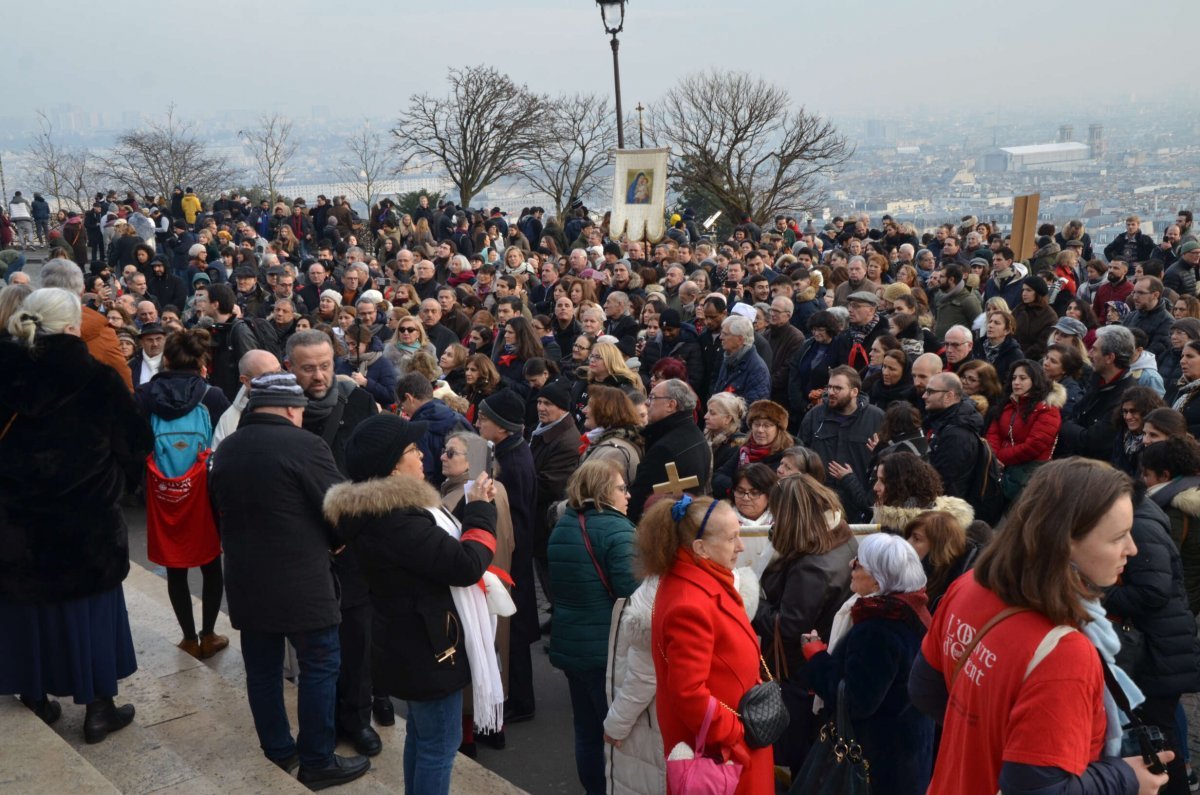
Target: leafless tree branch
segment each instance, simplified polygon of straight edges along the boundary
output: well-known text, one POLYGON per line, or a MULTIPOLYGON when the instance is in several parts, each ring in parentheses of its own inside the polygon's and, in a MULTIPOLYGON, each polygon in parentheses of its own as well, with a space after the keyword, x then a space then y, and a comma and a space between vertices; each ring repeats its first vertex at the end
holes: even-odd
POLYGON ((546 129, 539 144, 530 153, 530 167, 522 172, 523 178, 536 189, 548 194, 553 200, 557 217, 562 218, 571 197, 585 199, 602 188, 600 174, 613 160, 612 152, 616 144, 616 124, 606 99, 598 96, 575 94, 553 100, 546 117, 546 129))
POLYGON ((377 194, 376 187, 393 169, 391 152, 378 131, 372 129, 369 123, 365 119, 362 128, 352 136, 346 138, 346 147, 350 154, 339 161, 339 171, 344 182, 357 186, 362 185, 361 189, 351 189, 352 193, 367 206, 368 210, 373 207, 377 194))
POLYGON ((277 113, 263 115, 260 119, 258 127, 250 130, 240 131, 244 144, 254 159, 257 171, 267 186, 269 199, 273 203, 277 197, 277 187, 286 176, 289 165, 297 150, 297 143, 291 136, 293 124, 290 119, 277 113))

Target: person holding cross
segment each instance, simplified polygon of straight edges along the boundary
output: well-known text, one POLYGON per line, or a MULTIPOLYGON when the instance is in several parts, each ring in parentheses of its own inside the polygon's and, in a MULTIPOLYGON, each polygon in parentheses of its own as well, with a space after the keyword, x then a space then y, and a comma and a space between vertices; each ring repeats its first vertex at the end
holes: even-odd
POLYGON ((682 494, 685 490, 700 494, 707 493, 711 474, 711 449, 694 418, 697 401, 697 395, 686 382, 678 379, 669 379, 654 385, 647 399, 649 423, 643 433, 646 449, 630 487, 630 499, 627 515, 635 524, 642 515, 647 499, 654 493, 682 494), (673 469, 668 481, 669 466, 673 469))

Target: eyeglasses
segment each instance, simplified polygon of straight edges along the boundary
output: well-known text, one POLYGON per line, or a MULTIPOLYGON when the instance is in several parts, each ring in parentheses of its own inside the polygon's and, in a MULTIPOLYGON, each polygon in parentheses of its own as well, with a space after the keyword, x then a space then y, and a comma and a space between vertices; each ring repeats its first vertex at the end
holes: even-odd
POLYGON ((404 334, 418 334, 418 329, 411 327, 399 327, 399 333, 404 334))
POLYGON ((448 459, 452 459, 456 457, 465 455, 465 453, 449 449, 444 449, 442 452, 442 457, 448 459))
POLYGON ((927 395, 932 394, 936 394, 947 393, 951 390, 945 389, 938 389, 926 388, 925 393, 927 395))
POLYGON ((947 340, 944 344, 948 347, 958 348, 967 346, 970 343, 963 341, 965 342, 955 342, 947 340))
POLYGON ((753 489, 735 489, 734 492, 736 498, 743 499, 757 499, 764 496, 763 492, 753 489))
POLYGON ((656 400, 674 400, 668 396, 658 395, 652 395, 647 396, 646 400, 647 404, 656 400))
POLYGON ((590 351, 590 347, 577 344, 572 345, 572 350, 585 352, 590 351))
POLYGON ((602 362, 603 360, 602 356, 598 354, 593 354, 588 357, 588 362, 602 362))
POLYGON ((1130 292, 1131 295, 1148 295, 1153 294, 1149 291, 1145 291, 1136 289, 1130 292))

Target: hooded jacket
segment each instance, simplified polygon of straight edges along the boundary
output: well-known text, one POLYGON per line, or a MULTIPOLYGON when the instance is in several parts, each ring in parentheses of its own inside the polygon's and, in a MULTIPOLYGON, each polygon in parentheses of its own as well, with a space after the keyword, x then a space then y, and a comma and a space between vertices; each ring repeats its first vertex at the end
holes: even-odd
POLYGON ((963 400, 947 408, 927 413, 925 425, 930 447, 929 463, 941 474, 945 494, 954 497, 966 497, 975 472, 979 445, 984 443, 980 437, 983 430, 983 419, 971 400, 963 400))
POLYGON ((135 393, 135 400, 141 413, 148 418, 153 414, 165 420, 173 420, 184 416, 202 403, 208 411, 212 427, 216 427, 222 414, 231 404, 222 391, 209 385, 195 372, 162 370, 148 382, 138 387, 135 393))
POLYGON ((127 529, 120 501, 126 477, 137 472, 153 444, 148 425, 138 413, 128 389, 113 370, 92 358, 81 339, 60 333, 39 339, 35 356, 24 346, 8 339, 0 342, 0 428, 8 426, 0 441, 0 602, 49 603, 92 596, 113 589, 123 581, 129 569, 127 529))
POLYGON ((1170 522, 1171 538, 1180 552, 1184 581, 1188 596, 1189 608, 1193 614, 1200 613, 1200 476, 1194 475, 1176 478, 1168 483, 1155 486, 1147 490, 1147 497, 1153 500, 1166 514, 1170 522))
MULTIPOLYGON (((151 266, 150 272, 147 276, 147 295, 151 296, 158 300, 160 307, 173 306, 182 311, 187 302, 187 291, 181 279, 170 272, 169 267, 164 267, 164 271, 162 276, 155 275, 151 266)), ((159 257, 160 262, 164 261, 159 257)))
POLYGON ((398 476, 335 485, 324 497, 324 517, 350 547, 369 588, 375 626, 371 648, 374 689, 405 700, 429 701, 443 698, 470 685, 470 672, 461 623, 449 586, 468 587, 477 584, 494 557, 496 509, 493 503, 474 501, 463 505, 462 536, 457 540, 437 525, 431 510, 443 510, 440 495, 424 481, 398 476))
POLYGON ((1062 421, 1061 410, 1066 401, 1066 390, 1061 384, 1054 383, 1048 396, 1032 408, 1028 417, 1023 416, 1023 410, 1028 399, 1009 401, 988 428, 986 438, 1001 463, 1006 466, 1048 461, 1054 451, 1062 421))

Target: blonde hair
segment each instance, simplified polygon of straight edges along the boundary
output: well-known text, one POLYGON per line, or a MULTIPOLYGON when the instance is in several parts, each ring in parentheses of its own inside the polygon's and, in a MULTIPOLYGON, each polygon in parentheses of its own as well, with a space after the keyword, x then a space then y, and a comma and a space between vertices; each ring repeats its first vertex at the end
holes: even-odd
POLYGON ((622 470, 612 459, 592 459, 582 464, 571 476, 566 486, 567 505, 578 511, 585 510, 589 502, 602 511, 603 506, 602 502, 615 485, 618 479, 622 478, 622 470))
POLYGON ((82 313, 80 297, 62 288, 41 288, 32 292, 25 298, 9 320, 8 331, 16 340, 28 347, 33 348, 38 336, 63 333, 68 326, 80 326, 82 313))
MULTIPOLYGON (((591 355, 600 357, 610 374, 626 381, 644 395, 644 389, 640 377, 627 366, 624 356, 616 345, 609 343, 596 343, 592 349, 591 355)), ((589 382, 591 377, 589 372, 589 382)))

